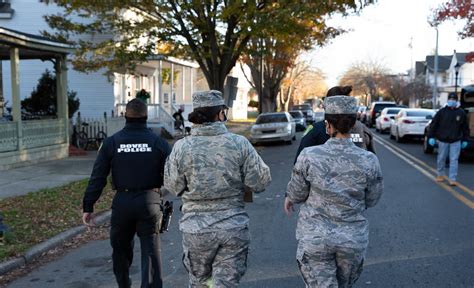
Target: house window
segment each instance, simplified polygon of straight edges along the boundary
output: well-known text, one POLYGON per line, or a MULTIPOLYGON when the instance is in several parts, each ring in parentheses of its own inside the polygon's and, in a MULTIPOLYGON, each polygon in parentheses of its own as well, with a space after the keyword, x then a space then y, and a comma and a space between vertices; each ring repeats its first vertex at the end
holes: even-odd
POLYGON ((137 91, 141 90, 141 77, 139 76, 135 76, 135 87, 137 91))
POLYGON ((448 77, 447 73, 443 73, 442 76, 442 83, 446 83, 448 79, 448 77))
POLYGON ((14 11, 11 7, 11 5, 10 0, 0 0, 0 19, 10 19, 13 17, 14 11))

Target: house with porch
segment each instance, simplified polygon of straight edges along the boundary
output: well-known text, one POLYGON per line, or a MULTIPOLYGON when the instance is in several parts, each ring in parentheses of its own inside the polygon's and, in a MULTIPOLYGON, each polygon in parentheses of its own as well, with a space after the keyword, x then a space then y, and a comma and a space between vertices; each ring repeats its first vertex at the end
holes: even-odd
MULTIPOLYGON (((79 111, 83 119, 92 118, 103 118, 104 113, 108 116, 119 116, 123 113, 125 104, 130 100, 135 97, 137 92, 143 89, 150 93, 149 108, 151 125, 162 126, 173 134, 172 114, 180 107, 184 108, 185 119, 192 108, 191 94, 196 91, 209 89, 197 63, 174 58, 166 58, 160 55, 155 55, 146 62, 138 65, 135 72, 111 72, 103 70, 86 74, 73 69, 71 63, 67 60, 68 72, 68 86, 70 90, 77 92, 77 97, 80 101, 79 111)), ((52 31, 42 16, 62 13, 61 9, 52 2, 47 6, 40 0, 14 0, 0 7, 0 26, 30 34, 40 35, 40 31, 52 31), (5 12, 5 16, 1 17, 2 8, 5 12)), ((28 98, 45 69, 54 70, 52 63, 40 59, 25 63, 19 63, 22 71, 20 87, 20 99, 28 98)), ((234 103, 238 104, 232 110, 231 116, 237 119, 246 118, 248 83, 241 74, 238 81, 239 91, 234 103)), ((7 63, 3 63, 5 67, 0 67, 3 81, 7 84, 2 86, 4 102, 10 105, 12 91, 10 86, 11 76, 7 63)), ((89 35, 90 39, 98 40, 105 39, 111 35, 89 35)), ((240 75, 238 64, 230 75, 240 75)), ((126 17, 136 17, 135 12, 126 11, 126 17)))
POLYGON ((11 119, 1 118, 0 125, 0 170, 11 168, 25 162, 36 162, 67 157, 69 144, 67 93, 67 74, 66 55, 72 51, 72 47, 39 36, 22 33, 0 27, 0 57, 2 61, 9 62, 8 68, 10 73, 11 97, 11 119), (56 75, 57 107, 57 115, 48 119, 23 121, 21 110, 21 100, 20 93, 22 80, 20 76, 21 70, 20 62, 28 62, 37 59, 44 61, 49 61, 53 64, 56 75))

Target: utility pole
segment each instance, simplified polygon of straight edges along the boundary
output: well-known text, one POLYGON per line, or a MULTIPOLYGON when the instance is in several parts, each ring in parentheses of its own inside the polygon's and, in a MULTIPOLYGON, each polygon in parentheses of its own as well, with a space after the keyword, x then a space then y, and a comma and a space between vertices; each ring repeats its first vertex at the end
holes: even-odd
POLYGON ((435 58, 434 59, 434 80, 432 100, 433 109, 436 109, 437 107, 438 91, 437 83, 438 73, 438 27, 439 26, 435 25, 436 35, 435 58))
POLYGON ((415 73, 413 65, 413 37, 411 37, 410 40, 408 47, 410 48, 410 76, 409 74, 410 80, 413 80, 415 77, 415 73))

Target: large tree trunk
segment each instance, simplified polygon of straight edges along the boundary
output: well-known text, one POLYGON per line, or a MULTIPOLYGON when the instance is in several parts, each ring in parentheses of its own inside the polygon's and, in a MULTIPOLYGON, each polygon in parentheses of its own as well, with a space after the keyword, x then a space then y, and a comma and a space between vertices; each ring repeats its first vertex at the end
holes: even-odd
POLYGON ((275 85, 279 88, 272 87, 264 84, 263 94, 262 113, 269 112, 276 112, 277 108, 277 104, 278 92, 280 85, 275 85))
POLYGON ((291 84, 286 90, 282 88, 281 90, 280 88, 279 99, 279 109, 281 112, 286 111, 288 111, 288 109, 290 101, 292 94, 293 88, 291 84))
POLYGON ((210 90, 217 90, 222 92, 223 93, 224 93, 224 89, 225 75, 224 77, 220 77, 220 75, 210 75, 210 77, 205 76, 210 90))

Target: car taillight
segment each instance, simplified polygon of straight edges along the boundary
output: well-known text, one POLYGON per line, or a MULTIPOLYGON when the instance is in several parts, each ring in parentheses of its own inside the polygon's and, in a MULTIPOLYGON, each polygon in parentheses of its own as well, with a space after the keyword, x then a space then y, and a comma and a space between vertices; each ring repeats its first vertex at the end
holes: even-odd
POLYGON ((415 122, 411 120, 405 119, 401 122, 408 124, 414 124, 415 122))
POLYGON ((382 119, 386 122, 390 121, 389 120, 389 118, 385 117, 382 119))

